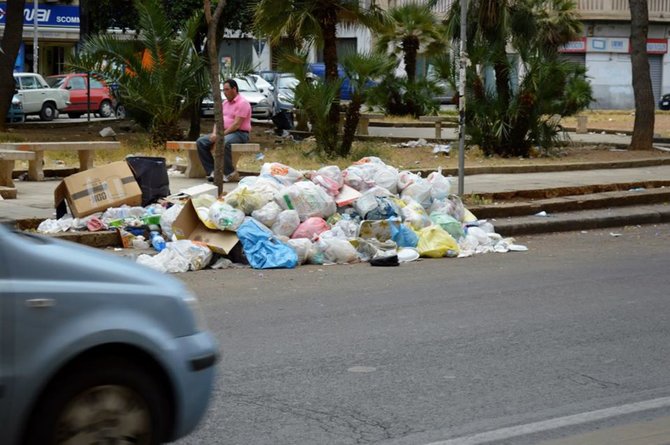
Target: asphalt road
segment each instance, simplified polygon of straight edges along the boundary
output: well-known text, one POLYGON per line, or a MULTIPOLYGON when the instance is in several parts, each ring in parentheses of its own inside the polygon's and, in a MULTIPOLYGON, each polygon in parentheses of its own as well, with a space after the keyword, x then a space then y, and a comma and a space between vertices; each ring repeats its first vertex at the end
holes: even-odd
POLYGON ((525 237, 517 241, 530 247, 527 253, 488 254, 466 259, 423 260, 393 268, 375 268, 366 264, 330 266, 303 266, 293 270, 261 271, 246 269, 195 272, 179 275, 199 294, 210 326, 220 342, 223 355, 217 387, 207 416, 196 432, 178 444, 441 444, 448 445, 489 443, 530 444, 597 430, 602 434, 645 421, 661 422, 670 412, 670 274, 670 225, 662 225, 525 237))

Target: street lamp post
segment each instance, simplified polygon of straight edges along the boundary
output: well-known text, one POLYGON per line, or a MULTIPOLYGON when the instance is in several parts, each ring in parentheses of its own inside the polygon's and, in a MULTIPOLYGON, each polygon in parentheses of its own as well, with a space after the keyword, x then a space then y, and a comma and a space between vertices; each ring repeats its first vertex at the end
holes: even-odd
POLYGON ((33 72, 37 73, 38 71, 39 63, 38 65, 39 59, 38 32, 38 0, 34 0, 33 13, 33 26, 34 30, 33 45, 33 72))
POLYGON ((465 101, 466 68, 467 64, 466 43, 466 28, 467 6, 467 0, 460 0, 460 46, 459 89, 459 152, 458 173, 459 177, 458 184, 458 194, 462 197, 464 193, 464 161, 465 139, 465 101))

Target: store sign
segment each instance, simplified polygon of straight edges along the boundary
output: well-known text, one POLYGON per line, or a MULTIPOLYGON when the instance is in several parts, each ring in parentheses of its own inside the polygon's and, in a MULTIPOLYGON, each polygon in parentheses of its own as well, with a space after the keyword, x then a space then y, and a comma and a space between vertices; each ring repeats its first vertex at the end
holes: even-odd
MULTIPOLYGON (((79 6, 66 6, 58 5, 40 4, 35 12, 33 5, 26 5, 23 12, 24 18, 24 27, 33 26, 36 16, 38 27, 78 28, 80 27, 79 6)), ((0 2, 0 26, 4 26, 6 19, 6 2, 0 2)))
POLYGON ((582 38, 578 40, 571 41, 559 48, 559 52, 564 53, 586 53, 586 38, 582 38))
POLYGON ((647 54, 666 54, 668 51, 668 39, 647 39, 647 54))
POLYGON ((592 52, 624 53, 629 53, 629 38, 608 38, 592 37, 587 39, 587 51, 592 52))

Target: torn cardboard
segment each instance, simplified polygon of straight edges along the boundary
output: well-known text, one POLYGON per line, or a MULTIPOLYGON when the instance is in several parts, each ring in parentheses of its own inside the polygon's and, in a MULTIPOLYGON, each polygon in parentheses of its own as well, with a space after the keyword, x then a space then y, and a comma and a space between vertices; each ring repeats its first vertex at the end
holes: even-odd
POLYGON ((142 192, 129 167, 125 161, 120 161, 103 166, 83 171, 69 176, 62 181, 54 191, 54 199, 58 219, 66 214, 68 206, 73 216, 79 218, 103 211, 111 207, 118 207, 124 204, 131 206, 140 206, 142 201, 142 192))
POLYGON ((236 245, 239 240, 235 232, 227 231, 223 231, 216 229, 208 229, 199 217, 191 199, 189 199, 173 223, 172 228, 174 233, 178 239, 187 239, 204 243, 213 251, 224 255, 228 255, 236 245))

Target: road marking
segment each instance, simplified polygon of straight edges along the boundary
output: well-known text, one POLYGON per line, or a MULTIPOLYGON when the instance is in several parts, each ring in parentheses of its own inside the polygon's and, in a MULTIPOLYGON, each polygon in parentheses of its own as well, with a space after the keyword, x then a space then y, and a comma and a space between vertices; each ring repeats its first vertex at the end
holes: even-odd
POLYGON ((557 418, 543 421, 503 428, 495 430, 443 441, 433 442, 426 445, 480 445, 495 441, 505 440, 535 433, 544 432, 564 427, 578 425, 624 415, 631 414, 654 409, 670 407, 670 397, 666 397, 639 402, 557 418))

